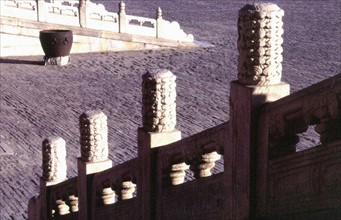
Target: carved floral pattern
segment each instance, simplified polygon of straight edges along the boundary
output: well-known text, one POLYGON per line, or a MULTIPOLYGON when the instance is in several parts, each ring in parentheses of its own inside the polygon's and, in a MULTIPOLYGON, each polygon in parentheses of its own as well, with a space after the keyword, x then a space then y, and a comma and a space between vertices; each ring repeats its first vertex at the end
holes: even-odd
POLYGON ((83 113, 80 117, 80 130, 81 138, 80 136, 81 152, 81 157, 83 161, 88 162, 92 162, 103 161, 108 159, 108 135, 107 120, 107 116, 103 112, 99 111, 90 111, 83 113))
POLYGON ((243 84, 250 85, 266 85, 279 83, 281 80, 282 64, 282 44, 283 40, 282 36, 283 32, 282 26, 283 26, 282 18, 285 12, 275 4, 269 3, 255 3, 252 5, 246 5, 239 11, 238 28, 238 32, 239 36, 237 44, 239 53, 238 68, 238 81, 243 84))
POLYGON ((143 125, 144 129, 150 132, 160 132, 173 131, 175 127, 176 123, 176 82, 175 84, 176 76, 169 71, 161 69, 155 69, 157 70, 152 70, 143 75, 142 91, 143 107, 142 105, 143 125))

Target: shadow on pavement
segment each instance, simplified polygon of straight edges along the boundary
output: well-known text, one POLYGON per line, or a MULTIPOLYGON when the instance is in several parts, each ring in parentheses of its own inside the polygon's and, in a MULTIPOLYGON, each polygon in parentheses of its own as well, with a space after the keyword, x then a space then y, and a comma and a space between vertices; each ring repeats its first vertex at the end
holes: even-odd
POLYGON ((1 58, 0 61, 0 63, 18 64, 22 64, 35 65, 44 65, 44 61, 43 60, 41 61, 24 60, 12 59, 5 59, 1 58))

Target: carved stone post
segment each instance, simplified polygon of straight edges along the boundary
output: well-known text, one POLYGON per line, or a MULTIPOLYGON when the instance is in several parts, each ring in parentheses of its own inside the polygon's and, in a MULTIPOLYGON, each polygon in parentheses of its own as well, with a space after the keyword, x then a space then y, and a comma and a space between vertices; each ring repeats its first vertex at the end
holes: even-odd
POLYGON ((119 19, 119 33, 126 33, 127 24, 125 8, 125 4, 122 0, 119 4, 118 21, 119 19))
POLYGON ((79 0, 79 17, 80 27, 87 27, 88 23, 88 20, 90 16, 89 11, 89 7, 88 9, 89 3, 91 1, 87 0, 79 0))
POLYGON ((51 212, 51 205, 47 196, 47 190, 48 186, 57 184, 66 180, 67 172, 65 140, 59 137, 52 137, 44 140, 42 144, 42 152, 43 156, 42 161, 43 171, 42 176, 40 180, 40 197, 41 213, 42 219, 46 219, 50 218, 51 212))
POLYGON ((46 20, 46 13, 45 4, 45 0, 36 0, 37 8, 37 20, 41 22, 45 22, 46 20))
POLYGON ((91 214, 91 209, 90 209, 92 200, 90 199, 91 185, 93 174, 103 171, 112 167, 112 161, 108 159, 108 139, 107 116, 103 112, 99 111, 89 111, 84 113, 80 117, 80 136, 81 152, 81 156, 78 160, 78 178, 79 206, 79 219, 86 220, 91 214))
POLYGON ((289 94, 289 85, 285 83, 281 82, 282 42, 282 17, 284 13, 276 4, 266 3, 255 3, 252 5, 247 5, 239 10, 238 29, 238 49, 239 53, 238 68, 238 81, 231 82, 230 101, 230 106, 231 146, 226 150, 224 155, 225 167, 226 174, 235 172, 234 176, 226 176, 227 180, 232 179, 228 184, 228 189, 229 193, 228 197, 231 211, 229 219, 249 219, 254 217, 255 211, 255 172, 256 168, 255 157, 256 151, 258 123, 263 123, 258 121, 260 107, 265 103, 274 101, 289 94))
POLYGON ((162 38, 164 34, 163 33, 163 24, 162 11, 160 7, 158 7, 156 14, 156 37, 158 38, 162 38))
POLYGON ((155 152, 158 147, 172 143, 181 139, 181 132, 175 129, 176 121, 176 86, 175 82, 176 78, 170 71, 162 69, 155 69, 148 72, 142 76, 142 97, 143 101, 142 108, 143 127, 138 129, 138 155, 140 168, 138 182, 137 182, 139 205, 141 212, 141 219, 154 219, 155 215, 154 210, 155 212, 155 178, 156 169, 155 152))

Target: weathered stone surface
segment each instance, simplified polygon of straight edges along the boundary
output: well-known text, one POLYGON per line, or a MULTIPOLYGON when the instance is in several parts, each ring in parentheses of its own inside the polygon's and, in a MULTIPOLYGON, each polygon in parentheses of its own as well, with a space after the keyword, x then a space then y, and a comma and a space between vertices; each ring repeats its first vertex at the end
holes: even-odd
POLYGON ((252 5, 246 5, 239 11, 238 28, 238 42, 237 42, 239 54, 238 65, 238 79, 240 83, 250 85, 278 84, 281 80, 282 72, 282 44, 283 40, 282 36, 283 32, 283 24, 282 19, 284 12, 276 4, 268 3, 255 3, 252 5))
POLYGON ((103 161, 108 159, 108 135, 107 120, 107 116, 103 112, 99 111, 90 111, 83 113, 80 117, 80 129, 81 137, 80 141, 81 147, 81 157, 84 162, 92 162, 103 161))
POLYGON ((44 140, 42 144, 43 163, 42 164, 43 168, 43 172, 42 177, 45 181, 58 181, 66 179, 67 170, 66 159, 66 151, 65 144, 66 146, 65 140, 59 137, 52 137, 44 140))
POLYGON ((154 69, 149 71, 143 75, 142 92, 142 96, 143 104, 142 109, 143 123, 143 127, 146 131, 153 132, 163 132, 172 131, 175 129, 176 121, 176 85, 175 81, 177 77, 168 70, 162 69, 154 69))

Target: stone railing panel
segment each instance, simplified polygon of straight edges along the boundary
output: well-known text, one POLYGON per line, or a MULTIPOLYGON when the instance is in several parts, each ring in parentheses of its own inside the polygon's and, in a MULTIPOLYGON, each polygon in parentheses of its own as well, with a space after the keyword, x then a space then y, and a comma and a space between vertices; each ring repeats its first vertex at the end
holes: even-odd
POLYGON ((146 36, 156 37, 156 20, 154 19, 147 18, 135 16, 128 15, 126 16, 127 22, 127 33, 132 34, 146 36))
MULTIPOLYGON (((341 140, 318 147, 312 148, 269 161, 268 178, 266 195, 268 203, 268 217, 271 219, 276 219, 280 216, 287 216, 294 213, 312 213, 310 214, 301 214, 299 218, 306 219, 318 219, 326 217, 324 212, 319 216, 315 214, 316 210, 341 210, 341 205, 340 201, 341 193, 341 176, 339 172, 341 168, 341 140)), ((334 218, 330 216, 331 220, 334 218)))
POLYGON ((47 213, 49 213, 52 215, 49 217, 54 217, 61 216, 69 214, 76 213, 79 211, 78 204, 78 181, 77 177, 73 177, 75 178, 70 179, 58 184, 50 186, 47 187, 48 195, 49 195, 47 209, 47 213))
MULTIPOLYGON (((119 205, 120 201, 125 200, 133 199, 137 196, 136 193, 136 185, 138 173, 137 159, 133 159, 124 163, 102 172, 95 174, 93 178, 93 182, 91 191, 92 199, 92 211, 93 219, 97 219, 100 215, 100 211, 112 209, 112 205, 119 205)), ((128 203, 129 208, 133 210, 137 209, 135 201, 134 203, 128 203)), ((130 213, 122 213, 122 217, 123 216, 130 213)))
POLYGON ((157 156, 158 163, 157 164, 159 182, 163 187, 180 184, 177 179, 184 175, 184 171, 190 169, 194 171, 194 176, 197 178, 210 176, 211 170, 215 165, 215 161, 219 160, 224 153, 224 148, 228 142, 228 123, 225 123, 197 134, 190 137, 168 145, 159 149, 157 156), (177 184, 171 184, 172 182, 177 184))
POLYGON ((273 156, 296 151, 295 145, 299 141, 298 134, 306 131, 309 125, 314 125, 316 132, 320 134, 320 140, 322 144, 330 142, 334 140, 341 139, 341 113, 340 109, 341 103, 341 75, 336 76, 328 79, 289 96, 281 99, 266 106, 263 113, 267 118, 269 137, 270 156, 273 156))
POLYGON ((223 179, 225 175, 217 170, 213 176, 210 170, 215 167, 215 162, 221 158, 229 144, 229 123, 222 124, 189 137, 157 149, 156 156, 157 160, 156 167, 157 196, 156 201, 157 219, 199 219, 203 218, 212 219, 222 219, 227 213, 226 204, 227 200, 226 183, 223 179), (189 172, 193 172, 194 180, 190 181, 192 177, 189 172))
POLYGON ((19 18, 31 20, 37 20, 37 8, 36 1, 34 0, 26 0, 20 1, 22 0, 14 1, 13 0, 9 1, 10 0, 5 1, 1 0, 0 3, 0 8, 1 16, 17 17, 19 18))

